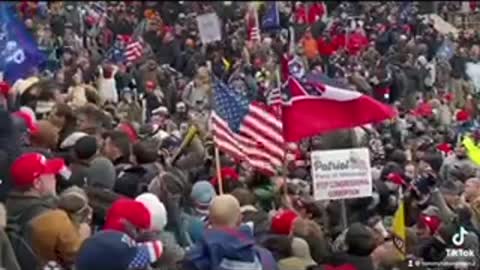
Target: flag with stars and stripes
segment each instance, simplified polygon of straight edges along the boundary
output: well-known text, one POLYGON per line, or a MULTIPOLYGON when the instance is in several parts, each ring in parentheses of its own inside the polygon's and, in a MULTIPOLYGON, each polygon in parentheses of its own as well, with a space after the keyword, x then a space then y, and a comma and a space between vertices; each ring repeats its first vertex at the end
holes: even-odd
POLYGON ((277 88, 270 89, 266 94, 266 99, 267 105, 271 106, 279 104, 283 103, 282 102, 282 92, 280 87, 275 87, 277 88))
POLYGON ((132 38, 131 36, 127 35, 120 35, 115 43, 112 47, 107 54, 107 58, 111 60, 116 63, 130 63, 134 62, 142 57, 143 57, 143 52, 144 48, 141 42, 132 38))
POLYGON ((163 244, 159 241, 153 241, 151 242, 137 243, 138 253, 132 259, 129 265, 129 269, 143 269, 151 264, 155 262, 160 258, 163 253, 163 244))
POLYGON ((143 45, 138 41, 133 40, 133 41, 130 42, 126 44, 124 54, 127 62, 135 62, 135 61, 143 56, 143 45))
POLYGON ((272 113, 265 104, 254 102, 250 102, 247 97, 242 96, 222 82, 216 81, 214 91, 214 102, 215 106, 212 116, 212 128, 214 136, 214 142, 220 150, 230 155, 234 158, 246 162, 259 171, 271 175, 275 174, 278 170, 282 166, 285 152, 284 152, 282 132, 282 124, 279 118, 272 113))
POLYGON ((135 61, 143 56, 143 47, 142 43, 138 40, 134 39, 132 36, 128 35, 121 35, 120 34, 119 39, 123 48, 124 48, 123 52, 125 59, 127 63, 135 62, 135 61))

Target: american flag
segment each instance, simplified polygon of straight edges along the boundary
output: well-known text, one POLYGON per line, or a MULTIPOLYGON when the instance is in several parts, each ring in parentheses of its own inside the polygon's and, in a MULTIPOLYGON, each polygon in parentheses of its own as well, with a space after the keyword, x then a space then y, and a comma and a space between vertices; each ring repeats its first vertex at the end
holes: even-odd
POLYGON ((266 104, 270 107, 273 112, 279 119, 281 118, 282 106, 282 101, 283 99, 281 87, 275 87, 277 88, 270 89, 265 95, 266 100, 266 104))
POLYGON ((258 16, 257 8, 255 4, 254 3, 250 3, 250 4, 247 11, 246 17, 247 31, 249 40, 254 41, 259 41, 261 40, 259 23, 258 16))
POLYGON ((214 98, 215 108, 212 114, 212 128, 214 136, 214 141, 219 149, 237 159, 248 162, 254 168, 262 172, 270 174, 275 174, 282 165, 285 153, 283 145, 282 124, 279 118, 269 111, 265 105, 260 103, 252 103, 245 97, 237 93, 222 82, 218 81, 215 84, 215 89, 214 98))
POLYGON ((282 102, 282 92, 280 87, 275 87, 277 88, 270 89, 266 94, 266 99, 267 105, 271 106, 279 104, 283 103, 282 102))
POLYGON ((163 253, 163 244, 159 241, 154 241, 150 242, 141 243, 137 244, 138 251, 135 257, 131 261, 128 269, 143 269, 151 264, 155 262, 160 258, 163 253))
POLYGON ((141 42, 128 35, 124 35, 118 37, 120 41, 120 47, 122 47, 123 55, 125 62, 128 63, 135 62, 135 61, 143 56, 143 52, 144 48, 141 42))
POLYGON ((143 55, 143 46, 141 42, 137 41, 131 41, 130 43, 126 44, 124 54, 127 62, 133 62, 142 57, 143 55))

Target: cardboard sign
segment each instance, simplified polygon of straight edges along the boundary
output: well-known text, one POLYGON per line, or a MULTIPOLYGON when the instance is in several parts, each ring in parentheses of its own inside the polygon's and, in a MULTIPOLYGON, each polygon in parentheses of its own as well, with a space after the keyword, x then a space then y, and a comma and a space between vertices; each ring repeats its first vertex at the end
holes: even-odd
POLYGON ((203 44, 206 44, 221 40, 221 30, 220 21, 216 13, 210 13, 197 16, 197 24, 199 31, 200 37, 203 44))
POLYGON ((311 157, 314 199, 318 200, 334 200, 354 198, 368 197, 372 196, 372 181, 369 152, 368 148, 357 148, 355 149, 323 151, 313 151, 311 157))

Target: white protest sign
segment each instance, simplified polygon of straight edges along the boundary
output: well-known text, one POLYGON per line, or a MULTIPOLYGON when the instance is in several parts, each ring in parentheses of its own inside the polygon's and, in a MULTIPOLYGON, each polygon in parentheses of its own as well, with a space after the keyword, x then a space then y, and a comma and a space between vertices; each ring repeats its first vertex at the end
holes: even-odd
POLYGON ((312 152, 311 157, 314 199, 318 200, 334 200, 354 198, 367 197, 372 196, 372 181, 369 152, 368 148, 356 148, 354 149, 319 151, 312 152))
POLYGON ((216 13, 210 13, 197 16, 197 24, 199 31, 200 37, 203 44, 207 44, 213 42, 221 40, 221 28, 219 19, 216 13))

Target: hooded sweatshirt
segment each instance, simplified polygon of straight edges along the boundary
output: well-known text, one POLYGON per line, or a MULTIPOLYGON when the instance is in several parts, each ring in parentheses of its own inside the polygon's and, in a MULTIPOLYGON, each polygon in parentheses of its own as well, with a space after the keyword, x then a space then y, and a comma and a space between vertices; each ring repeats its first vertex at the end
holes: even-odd
POLYGON ((201 270, 276 270, 277 266, 270 252, 260 247, 256 246, 251 230, 248 226, 243 226, 238 229, 231 229, 227 228, 221 229, 207 229, 202 239, 186 254, 186 258, 183 265, 184 269, 201 270))

